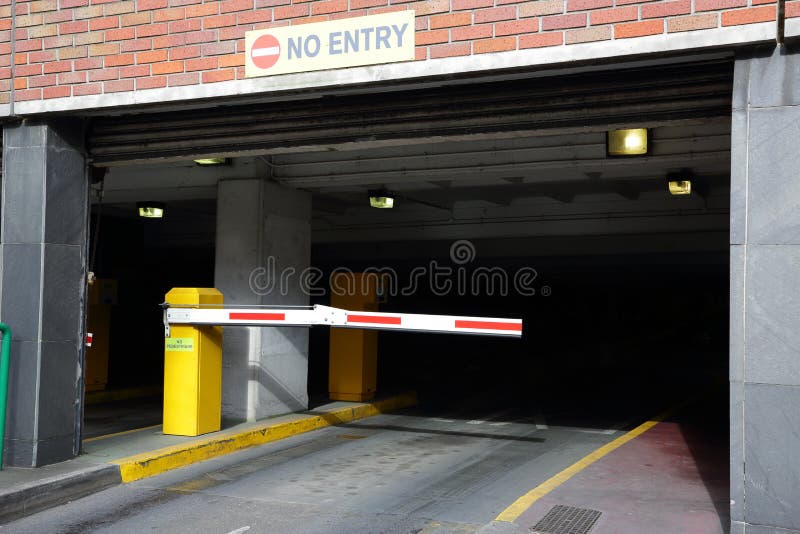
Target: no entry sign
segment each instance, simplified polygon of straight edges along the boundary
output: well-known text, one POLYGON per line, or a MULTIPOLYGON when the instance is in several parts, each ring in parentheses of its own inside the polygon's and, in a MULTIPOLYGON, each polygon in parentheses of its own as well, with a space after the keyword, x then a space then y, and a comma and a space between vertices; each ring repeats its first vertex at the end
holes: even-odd
POLYGON ((302 25, 246 32, 245 77, 252 77, 341 68, 413 60, 415 56, 414 47, 414 11, 398 12, 302 25))

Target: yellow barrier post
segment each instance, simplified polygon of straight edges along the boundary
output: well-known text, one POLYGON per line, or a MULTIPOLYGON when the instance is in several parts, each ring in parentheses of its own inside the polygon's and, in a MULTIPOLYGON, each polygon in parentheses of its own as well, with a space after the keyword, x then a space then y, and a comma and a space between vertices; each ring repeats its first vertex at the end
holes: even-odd
MULTIPOLYGON (((358 402, 366 401, 374 398, 376 389, 377 373, 377 349, 378 331, 372 330, 330 328, 329 364, 329 395, 331 400, 353 401, 358 402)), ((378 289, 382 279, 374 273, 337 273, 332 281, 331 306, 354 311, 378 311, 378 289)))
MULTIPOLYGON (((194 436, 221 430, 222 328, 214 326, 172 325, 169 338, 165 338, 165 366, 163 432, 171 435, 194 436)), ((183 307, 193 307, 223 304, 223 294, 214 288, 174 288, 166 294, 166 303, 183 307)))

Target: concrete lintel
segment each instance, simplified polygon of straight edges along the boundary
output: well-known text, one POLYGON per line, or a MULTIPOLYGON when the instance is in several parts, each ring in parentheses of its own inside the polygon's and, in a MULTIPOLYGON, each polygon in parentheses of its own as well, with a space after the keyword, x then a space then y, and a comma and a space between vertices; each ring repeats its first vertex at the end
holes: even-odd
POLYGON ((109 94, 94 95, 15 103, 15 112, 19 115, 30 115, 61 111, 95 110, 107 108, 165 103, 270 93, 274 94, 297 90, 344 87, 367 83, 417 79, 536 66, 555 66, 588 61, 628 58, 686 51, 697 51, 770 42, 775 40, 775 22, 766 22, 752 25, 656 35, 632 39, 626 39, 450 58, 276 76, 198 85, 109 94))

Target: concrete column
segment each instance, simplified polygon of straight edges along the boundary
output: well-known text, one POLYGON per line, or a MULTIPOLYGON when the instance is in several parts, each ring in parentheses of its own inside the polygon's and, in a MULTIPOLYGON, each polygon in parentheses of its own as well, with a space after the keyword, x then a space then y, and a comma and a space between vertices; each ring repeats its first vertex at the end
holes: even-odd
POLYGON ((736 60, 732 125, 731 212, 731 341, 730 348, 731 412, 731 504, 732 532, 800 532, 800 464, 797 460, 800 431, 800 235, 800 74, 800 54, 781 47, 771 47, 736 60))
MULTIPOLYGON (((218 191, 217 235, 215 285, 224 294, 226 304, 243 305, 307 305, 310 297, 300 288, 299 274, 310 265, 310 239, 311 199, 308 193, 282 187, 262 179, 220 180, 218 191)), ((308 330, 304 328, 272 328, 226 327, 223 336, 223 381, 222 408, 223 418, 254 420, 278 414, 307 409, 308 330)))
POLYGON ((3 126, 2 195, 0 211, 0 319, 13 329, 5 449, 5 461, 12 466, 40 466, 68 459, 79 453, 82 418, 83 363, 88 187, 80 123, 25 123, 3 126))

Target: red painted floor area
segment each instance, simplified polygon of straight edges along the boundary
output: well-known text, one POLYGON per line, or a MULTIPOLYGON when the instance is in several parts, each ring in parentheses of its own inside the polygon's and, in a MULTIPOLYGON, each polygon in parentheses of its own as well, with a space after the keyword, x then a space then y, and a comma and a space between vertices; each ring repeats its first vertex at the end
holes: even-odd
POLYGON ((515 522, 528 529, 535 524, 556 504, 597 510, 603 513, 590 534, 631 533, 648 533, 713 534, 729 532, 729 478, 727 436, 703 428, 701 422, 684 423, 664 422, 592 464, 531 506, 515 522))

